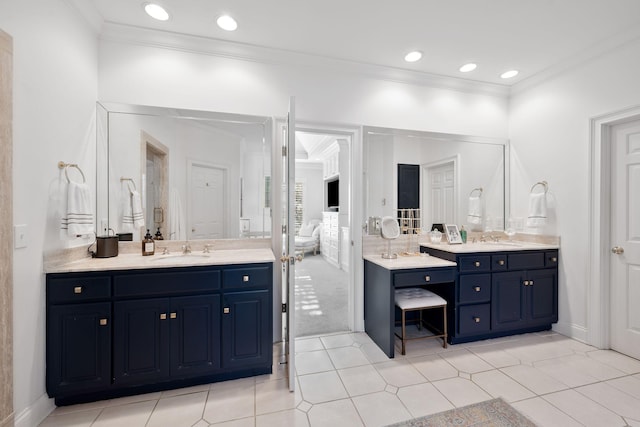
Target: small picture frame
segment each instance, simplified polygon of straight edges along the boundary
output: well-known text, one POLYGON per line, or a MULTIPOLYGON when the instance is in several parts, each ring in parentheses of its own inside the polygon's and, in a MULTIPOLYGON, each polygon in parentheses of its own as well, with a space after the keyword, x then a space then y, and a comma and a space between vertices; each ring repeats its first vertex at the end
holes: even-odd
POLYGON ((463 244, 462 239, 459 231, 457 225, 453 224, 446 224, 445 227, 445 232, 447 240, 449 244, 463 244))

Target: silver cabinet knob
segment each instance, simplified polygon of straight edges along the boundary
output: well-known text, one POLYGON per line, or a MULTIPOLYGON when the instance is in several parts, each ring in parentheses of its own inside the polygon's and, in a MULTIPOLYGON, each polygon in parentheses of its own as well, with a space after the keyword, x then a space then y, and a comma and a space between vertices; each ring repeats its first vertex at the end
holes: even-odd
POLYGON ((617 246, 615 246, 611 249, 612 253, 617 254, 619 255, 624 253, 624 248, 617 246))

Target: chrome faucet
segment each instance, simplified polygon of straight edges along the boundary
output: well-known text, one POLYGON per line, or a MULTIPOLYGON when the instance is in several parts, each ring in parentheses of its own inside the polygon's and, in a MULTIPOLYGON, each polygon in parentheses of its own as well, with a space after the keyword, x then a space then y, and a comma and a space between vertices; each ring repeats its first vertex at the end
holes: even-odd
POLYGON ((182 245, 182 251, 183 255, 186 255, 191 253, 191 247, 188 241, 187 241, 185 245, 182 245))
POLYGON ((202 252, 205 253, 210 253, 210 251, 213 246, 213 244, 205 244, 202 252))

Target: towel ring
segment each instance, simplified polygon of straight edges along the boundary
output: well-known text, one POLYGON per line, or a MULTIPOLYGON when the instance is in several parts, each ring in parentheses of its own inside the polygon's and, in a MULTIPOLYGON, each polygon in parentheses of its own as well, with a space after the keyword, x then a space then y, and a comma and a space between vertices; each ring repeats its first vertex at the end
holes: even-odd
POLYGON ((534 189, 538 186, 543 186, 544 188, 544 193, 546 194, 548 191, 548 183, 545 181, 542 181, 535 183, 531 188, 530 192, 532 193, 534 189))
POLYGON ((482 196, 483 192, 483 188, 481 187, 477 187, 479 188, 475 188, 470 192, 469 196, 472 196, 476 191, 479 192, 479 197, 482 196))
MULTIPOLYGON (((125 181, 129 181, 128 182, 130 186, 133 185, 133 191, 135 191, 137 190, 135 182, 132 178, 121 177, 120 180, 121 182, 125 181)), ((130 189, 131 191, 131 188, 130 189)))
POLYGON ((68 167, 72 167, 77 169, 81 175, 83 180, 82 183, 86 183, 86 179, 84 174, 83 172, 77 164, 72 164, 61 161, 58 164, 59 169, 64 169, 66 179, 69 184, 71 181, 68 175, 68 167))

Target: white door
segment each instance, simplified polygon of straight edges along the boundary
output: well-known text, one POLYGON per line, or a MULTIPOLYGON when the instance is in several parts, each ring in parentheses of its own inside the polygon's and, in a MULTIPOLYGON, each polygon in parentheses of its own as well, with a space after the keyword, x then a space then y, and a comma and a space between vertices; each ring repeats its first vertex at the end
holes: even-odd
POLYGON ((455 170, 453 162, 449 162, 442 165, 427 168, 426 179, 427 181, 423 187, 426 193, 423 197, 423 204, 426 214, 424 227, 430 228, 432 223, 455 223, 455 170))
POLYGON ((284 337, 286 362, 288 366, 289 391, 295 391, 295 284, 295 154, 295 98, 291 96, 286 127, 284 131, 282 158, 283 181, 281 186, 283 194, 282 219, 283 246, 282 251, 282 294, 286 310, 284 321, 285 326, 284 337))
POLYGON ((630 122, 613 126, 611 130, 612 158, 611 219, 611 241, 612 245, 611 264, 611 348, 640 360, 640 311, 637 306, 640 301, 640 120, 630 122))
POLYGON ((218 239, 226 237, 224 232, 226 199, 225 195, 226 181, 226 172, 223 168, 193 163, 190 166, 190 192, 189 221, 187 228, 190 239, 218 239))

